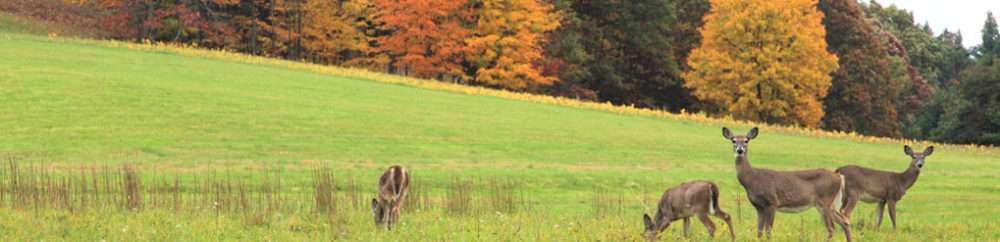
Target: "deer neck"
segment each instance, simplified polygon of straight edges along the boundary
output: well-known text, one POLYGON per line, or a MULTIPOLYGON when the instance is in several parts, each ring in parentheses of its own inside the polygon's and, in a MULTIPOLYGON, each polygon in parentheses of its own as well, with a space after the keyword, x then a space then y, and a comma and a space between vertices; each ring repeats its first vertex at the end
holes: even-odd
POLYGON ((919 175, 920 171, 919 169, 912 166, 910 166, 907 170, 900 174, 900 179, 903 186, 908 189, 909 188, 915 183, 919 175))
POLYGON ((752 169, 751 165, 748 159, 746 154, 742 155, 737 155, 735 159, 735 165, 737 170, 737 174, 740 175, 749 173, 752 169))

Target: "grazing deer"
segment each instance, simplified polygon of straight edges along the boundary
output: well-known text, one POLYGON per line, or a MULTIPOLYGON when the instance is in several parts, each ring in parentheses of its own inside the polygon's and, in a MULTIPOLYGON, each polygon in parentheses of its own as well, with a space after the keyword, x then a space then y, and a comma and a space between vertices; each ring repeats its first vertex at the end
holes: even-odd
POLYGON ((383 173, 379 179, 378 194, 377 198, 372 198, 372 211, 376 226, 384 226, 391 231, 393 225, 399 220, 400 212, 408 191, 410 183, 410 178, 406 169, 399 165, 395 165, 390 167, 383 173))
POLYGON ((859 200, 869 203, 877 203, 877 219, 876 230, 882 222, 884 207, 888 204, 890 218, 894 229, 896 228, 895 206, 909 188, 913 186, 917 179, 926 157, 931 155, 934 150, 933 146, 928 147, 921 153, 914 153, 908 144, 904 149, 904 153, 912 158, 908 169, 901 173, 890 172, 871 169, 853 165, 845 166, 837 169, 836 172, 842 175, 846 178, 845 194, 841 213, 850 218, 851 213, 859 200))
POLYGON ((726 139, 732 142, 735 155, 735 164, 737 172, 737 178, 746 191, 748 199, 757 211, 757 237, 760 238, 764 230, 770 238, 776 211, 788 213, 798 213, 814 206, 821 215, 825 226, 828 231, 827 241, 833 238, 834 223, 838 224, 844 232, 847 241, 851 241, 851 233, 848 218, 844 216, 838 211, 844 190, 844 177, 828 169, 818 169, 794 171, 778 171, 752 167, 747 157, 749 142, 757 136, 759 128, 753 127, 746 136, 733 135, 728 128, 723 127, 723 134, 726 139))
POLYGON ((732 226, 730 216, 721 210, 718 203, 719 189, 717 185, 711 182, 705 181, 691 181, 669 189, 664 192, 660 200, 655 216, 655 221, 650 218, 648 214, 644 214, 645 234, 648 241, 655 241, 657 234, 667 228, 672 221, 683 219, 683 235, 687 237, 690 224, 690 217, 695 216, 700 220, 707 229, 710 236, 714 238, 715 226, 708 217, 711 214, 724 220, 728 226, 732 240, 735 241, 735 237, 732 226))

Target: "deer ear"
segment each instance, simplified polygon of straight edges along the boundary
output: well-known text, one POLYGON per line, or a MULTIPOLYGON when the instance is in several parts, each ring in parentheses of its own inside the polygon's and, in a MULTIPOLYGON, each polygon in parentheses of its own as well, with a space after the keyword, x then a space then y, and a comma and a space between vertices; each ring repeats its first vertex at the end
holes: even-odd
POLYGON ((377 199, 373 198, 372 201, 372 205, 371 203, 372 209, 374 212, 378 207, 378 203, 377 199))
POLYGON ((911 147, 908 145, 904 145, 904 153, 909 156, 912 156, 913 152, 911 147))
POLYGON ((643 215, 644 225, 647 231, 648 230, 652 230, 653 226, 653 223, 651 219, 648 215, 649 214, 645 214, 643 215))
POLYGON ((926 148, 925 149, 923 152, 924 156, 928 156, 932 154, 934 150, 934 147, 932 146, 930 146, 926 148))
POLYGON ((758 132, 758 128, 756 127, 754 127, 748 132, 747 137, 749 139, 753 139, 757 136, 758 132))
POLYGON ((732 134, 730 130, 728 128, 724 127, 722 128, 723 136, 727 139, 732 139, 732 134))

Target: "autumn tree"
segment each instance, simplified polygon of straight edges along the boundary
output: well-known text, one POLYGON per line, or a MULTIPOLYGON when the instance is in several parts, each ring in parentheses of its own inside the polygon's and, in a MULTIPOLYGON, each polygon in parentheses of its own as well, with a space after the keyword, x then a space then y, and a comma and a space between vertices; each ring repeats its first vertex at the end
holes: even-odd
POLYGON ((464 39, 468 37, 471 32, 463 26, 464 19, 469 17, 467 0, 375 0, 375 5, 378 10, 375 20, 380 23, 382 28, 389 32, 386 36, 377 38, 378 50, 389 54, 392 58, 392 66, 396 73, 426 78, 440 77, 446 74, 453 76, 464 76, 463 68, 460 64, 465 47, 464 39))
POLYGON ((127 39, 138 40, 147 36, 144 23, 147 15, 151 15, 153 10, 149 5, 150 3, 144 0, 100 0, 95 4, 98 9, 108 12, 106 16, 100 21, 103 28, 111 33, 112 36, 121 39, 127 39))
POLYGON ((696 97, 711 104, 719 111, 730 114, 736 118, 817 127, 823 115, 822 102, 831 84, 830 73, 837 69, 837 57, 827 51, 825 37, 826 32, 821 23, 823 16, 816 8, 816 0, 796 0, 779 2, 764 0, 711 0, 712 10, 705 18, 701 46, 693 51, 688 60, 691 70, 684 73, 687 87, 692 88, 696 97))
POLYGON ((102 27, 114 37, 121 39, 164 41, 186 43, 192 43, 211 48, 218 48, 231 45, 236 37, 231 27, 224 21, 228 20, 213 11, 212 8, 222 8, 234 4, 233 0, 222 0, 200 1, 178 0, 153 1, 149 0, 94 0, 93 2, 83 3, 104 12, 105 16, 102 21, 102 27))
POLYGON ((304 6, 305 12, 303 16, 302 37, 302 46, 314 62, 337 64, 342 64, 351 58, 365 52, 369 48, 367 38, 359 29, 365 28, 365 22, 359 22, 362 5, 356 0, 337 2, 326 0, 307 0, 304 6))
POLYGON ((922 138, 927 135, 925 131, 931 127, 920 127, 924 115, 932 114, 925 109, 928 102, 933 100, 935 88, 941 89, 943 84, 953 81, 957 73, 946 73, 950 63, 944 62, 942 50, 947 49, 948 44, 935 38, 928 25, 915 23, 912 12, 892 6, 884 7, 873 1, 864 8, 866 15, 870 17, 877 23, 876 27, 883 37, 885 46, 893 63, 891 65, 893 79, 904 80, 901 84, 902 88, 894 102, 896 106, 899 125, 903 136, 911 138, 922 138))
MULTIPOLYGON (((927 98, 929 93, 918 93, 927 88, 928 83, 938 83, 939 72, 934 64, 938 55, 938 44, 928 26, 915 23, 912 12, 892 6, 884 7, 873 1, 864 9, 867 15, 878 23, 877 28, 883 35, 890 55, 902 58, 902 62, 908 70, 911 82, 907 85, 913 89, 902 94, 912 99, 922 99, 927 98)), ((915 107, 912 103, 906 108, 919 108, 918 102, 915 107)))
POLYGON ((829 51, 835 53, 838 57, 839 68, 832 73, 832 84, 823 103, 825 114, 823 121, 823 128, 841 131, 851 131, 869 135, 896 137, 901 136, 896 107, 894 101, 901 90, 902 80, 892 75, 891 65, 892 61, 887 53, 881 37, 875 28, 869 23, 862 9, 855 0, 819 0, 819 8, 825 15, 823 23, 828 33, 826 37, 829 51))
POLYGON ((514 90, 525 90, 536 86, 553 84, 557 78, 550 76, 543 76, 538 65, 542 58, 542 48, 545 41, 545 34, 559 27, 559 18, 549 3, 538 0, 482 0, 476 2, 477 8, 474 14, 476 19, 472 36, 465 41, 468 48, 466 59, 472 66, 470 76, 472 82, 514 90))

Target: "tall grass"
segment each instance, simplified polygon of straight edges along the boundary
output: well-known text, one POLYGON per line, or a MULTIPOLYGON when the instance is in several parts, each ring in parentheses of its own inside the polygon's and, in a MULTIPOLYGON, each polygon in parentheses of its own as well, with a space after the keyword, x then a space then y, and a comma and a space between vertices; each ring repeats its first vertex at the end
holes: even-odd
POLYGON ((592 213, 597 217, 615 216, 623 214, 625 211, 625 197, 623 193, 613 193, 603 188, 594 188, 593 193, 592 191, 590 201, 592 209, 592 213))
POLYGON ((473 207, 472 188, 472 181, 467 179, 459 178, 455 178, 448 184, 445 202, 445 210, 451 215, 465 215, 471 212, 473 207))
MULTIPOLYGON (((363 180, 355 177, 337 180, 331 168, 315 168, 310 171, 310 189, 290 189, 285 186, 287 177, 275 169, 237 176, 228 171, 222 173, 213 171, 185 174, 159 174, 154 171, 144 171, 134 164, 90 166, 75 170, 55 169, 33 164, 24 166, 11 156, 0 171, 0 207, 29 211, 57 210, 73 213, 92 211, 104 212, 108 211, 137 212, 149 210, 191 214, 241 217, 247 225, 267 226, 276 214, 294 214, 319 217, 332 224, 343 224, 344 218, 340 215, 344 210, 366 211, 376 189, 365 189, 363 180)), ((441 211, 450 215, 462 217, 495 212, 511 214, 530 209, 530 199, 519 189, 520 184, 511 179, 479 178, 455 178, 440 187, 434 187, 434 183, 423 183, 414 179, 404 205, 405 210, 441 211)))

